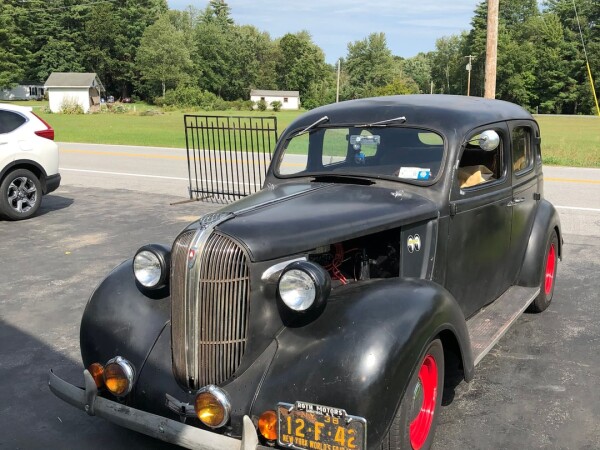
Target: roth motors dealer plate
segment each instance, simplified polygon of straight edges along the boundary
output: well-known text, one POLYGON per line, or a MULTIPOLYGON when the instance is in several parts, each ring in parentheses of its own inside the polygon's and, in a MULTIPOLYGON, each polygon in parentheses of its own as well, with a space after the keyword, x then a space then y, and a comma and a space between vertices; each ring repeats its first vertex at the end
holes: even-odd
POLYGON ((366 420, 360 417, 349 415, 342 409, 298 401, 294 405, 285 403, 278 403, 278 443, 284 447, 302 450, 366 450, 366 420))

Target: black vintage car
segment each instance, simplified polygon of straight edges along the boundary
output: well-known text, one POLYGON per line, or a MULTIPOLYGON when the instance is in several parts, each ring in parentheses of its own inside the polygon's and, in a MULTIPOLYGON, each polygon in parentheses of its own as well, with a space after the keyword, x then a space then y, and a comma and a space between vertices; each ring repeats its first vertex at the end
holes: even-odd
POLYGON ((418 95, 355 100, 315 109, 299 117, 282 133, 263 190, 203 217, 183 230, 171 247, 154 244, 141 246, 134 258, 119 265, 92 294, 81 322, 81 342, 85 387, 80 389, 50 373, 49 387, 59 397, 77 407, 118 424, 189 448, 220 449, 286 448, 331 450, 424 449, 431 447, 446 377, 472 379, 475 366, 523 311, 541 312, 550 304, 562 241, 557 211, 543 196, 539 125, 523 108, 506 102, 467 97, 418 95))

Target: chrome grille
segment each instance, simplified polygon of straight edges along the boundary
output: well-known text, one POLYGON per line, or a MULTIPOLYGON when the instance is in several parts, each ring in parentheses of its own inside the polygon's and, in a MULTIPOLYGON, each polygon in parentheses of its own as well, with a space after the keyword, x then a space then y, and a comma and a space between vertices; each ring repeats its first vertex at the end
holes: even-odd
POLYGON ((172 293, 172 314, 173 360, 175 376, 180 383, 190 389, 195 389, 210 384, 219 384, 230 378, 239 365, 245 349, 247 334, 249 302, 249 272, 246 256, 241 247, 229 237, 215 233, 209 228, 198 233, 211 233, 208 237, 196 236, 192 239, 184 239, 183 235, 174 246, 173 257, 173 271, 184 270, 185 276, 173 276, 172 293), (198 247, 198 253, 196 261, 189 270, 188 261, 189 246, 193 247, 195 242, 203 242, 198 247), (178 245, 185 246, 185 251, 178 251, 178 245))
POLYGON ((171 274, 170 279, 171 293, 172 349, 174 371, 177 377, 178 373, 177 368, 184 368, 186 361, 186 327, 185 327, 187 311, 186 302, 186 278, 189 247, 196 231, 193 230, 182 233, 175 242, 172 248, 171 257, 171 274))

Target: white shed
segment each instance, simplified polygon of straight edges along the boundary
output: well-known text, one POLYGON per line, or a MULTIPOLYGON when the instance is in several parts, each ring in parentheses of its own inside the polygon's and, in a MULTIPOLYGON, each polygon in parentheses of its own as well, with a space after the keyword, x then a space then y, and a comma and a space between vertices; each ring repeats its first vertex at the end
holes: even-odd
POLYGON ((75 103, 79 104, 85 113, 95 107, 100 105, 100 96, 105 90, 96 73, 65 73, 53 72, 46 81, 44 86, 48 95, 49 103, 49 107, 52 112, 57 113, 61 111, 63 105, 75 103))
POLYGON ((44 95, 44 85, 40 82, 25 81, 11 88, 6 88, 0 89, 0 100, 36 100, 42 98, 44 95))
POLYGON ((265 90, 251 90, 250 95, 250 99, 255 103, 263 99, 267 104, 268 109, 272 109, 271 102, 278 101, 282 104, 281 110, 298 110, 300 106, 299 91, 287 91, 265 90))

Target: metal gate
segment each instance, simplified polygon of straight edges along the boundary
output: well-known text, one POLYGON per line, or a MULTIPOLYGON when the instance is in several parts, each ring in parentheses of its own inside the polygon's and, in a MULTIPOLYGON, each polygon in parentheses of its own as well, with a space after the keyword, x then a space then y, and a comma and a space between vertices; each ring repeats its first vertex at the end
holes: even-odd
POLYGON ((189 191, 190 199, 203 199, 207 198, 232 200, 246 196, 260 190, 263 184, 277 139, 277 119, 272 117, 212 116, 184 115, 189 179, 189 191))

